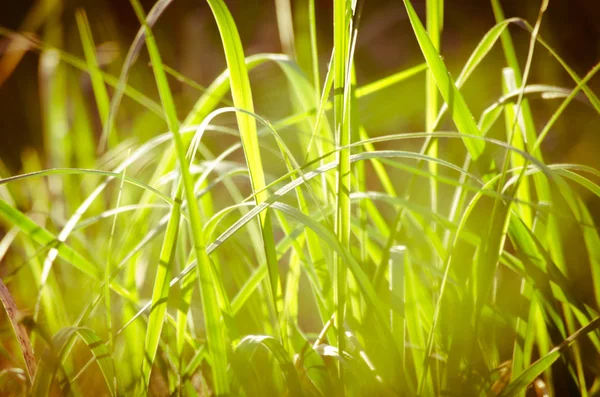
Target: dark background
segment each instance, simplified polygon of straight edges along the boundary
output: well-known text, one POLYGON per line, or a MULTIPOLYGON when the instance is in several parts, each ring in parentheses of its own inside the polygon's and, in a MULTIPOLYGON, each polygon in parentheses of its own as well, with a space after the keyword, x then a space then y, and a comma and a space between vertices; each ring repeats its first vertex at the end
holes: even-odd
MULTIPOLYGON (((165 62, 201 84, 208 85, 225 67, 219 36, 207 4, 200 0, 176 0, 154 28, 165 62)), ((410 27, 402 1, 367 0, 364 7, 356 54, 356 65, 359 84, 363 84, 423 61, 410 27)), ((0 157, 12 172, 17 172, 20 165, 19 155, 26 146, 40 149, 43 144, 38 87, 38 53, 28 53, 14 72, 0 87, 0 157)), ((541 34, 581 77, 600 59, 600 0, 553 0, 544 17, 541 34)), ((82 56, 74 15, 77 7, 87 10, 96 44, 111 40, 119 44, 120 56, 108 70, 118 75, 122 59, 139 25, 130 3, 124 0, 65 0, 61 18, 64 27, 65 51, 82 56)), ((445 22, 441 51, 452 73, 456 75, 480 39, 495 24, 490 2, 485 0, 451 0, 445 2, 445 22)), ((387 92, 388 101, 367 98, 361 104, 361 117, 375 134, 423 129, 423 79, 419 78, 405 85, 401 91, 387 92)), ((592 111, 572 104, 548 137, 544 149, 551 161, 574 161, 598 167, 594 150, 599 142, 594 124, 597 119, 592 111)), ((239 27, 246 53, 281 52, 275 14, 275 1, 236 1, 227 2, 239 27)), ((500 74, 505 61, 499 44, 482 65, 483 72, 476 72, 463 90, 476 115, 501 95, 500 74)), ((286 102, 285 93, 277 89, 282 77, 269 68, 251 74, 257 88, 254 93, 258 111, 266 117, 275 117, 284 114, 281 103, 286 102)), ((573 81, 543 49, 538 45, 529 82, 573 87, 573 81)), ((331 1, 317 1, 319 49, 323 71, 329 58, 332 18, 331 1)), ((3 1, 0 7, 0 25, 18 31, 34 2, 27 1, 3 1)), ((507 17, 517 16, 526 18, 533 26, 541 1, 503 0, 502 4, 507 17)), ((183 115, 198 95, 174 81, 173 88, 177 92, 183 115)), ((511 27, 522 64, 526 58, 529 35, 517 27, 511 27)), ((535 104, 536 121, 543 125, 557 104, 535 104)), ((155 89, 145 82, 135 86, 149 96, 156 97, 155 89)), ((424 1, 414 0, 418 12, 424 17, 424 1)), ((0 42, 0 57, 6 48, 7 40, 2 38, 0 42)), ((591 85, 598 93, 598 79, 593 79, 591 85)), ((154 1, 143 0, 148 11, 154 1)), ((144 68, 144 63, 139 61, 137 67, 144 68)))

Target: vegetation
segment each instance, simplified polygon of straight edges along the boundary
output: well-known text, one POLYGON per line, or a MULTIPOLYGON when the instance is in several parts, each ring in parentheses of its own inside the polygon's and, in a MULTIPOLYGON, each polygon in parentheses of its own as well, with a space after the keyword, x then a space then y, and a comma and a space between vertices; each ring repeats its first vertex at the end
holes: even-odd
MULTIPOLYGON (((274 2, 283 54, 246 54, 235 20, 223 0, 207 0, 219 33, 227 69, 205 89, 164 63, 153 31, 173 0, 160 0, 147 12, 137 0, 130 0, 141 26, 117 75, 104 68, 86 12, 75 12, 83 58, 62 50, 60 21, 50 7, 32 10, 45 15, 42 37, 0 29, 14 47, 0 59, 5 80, 27 50, 39 53, 44 152, 25 151, 22 171, 13 175, 0 162, 0 261, 0 299, 5 309, 0 364, 0 395, 248 395, 330 396, 395 395, 507 396, 598 395, 600 391, 600 238, 590 206, 600 197, 599 170, 583 165, 545 162, 543 144, 568 106, 587 106, 600 114, 600 99, 587 85, 600 66, 580 77, 539 34, 548 2, 541 3, 536 21, 504 17, 500 0, 490 1, 497 22, 480 41, 455 79, 440 54, 445 1, 427 0, 424 15, 418 15, 411 0, 403 0, 408 19, 424 62, 365 85, 356 83, 354 56, 364 1, 333 0, 333 49, 324 74, 319 57, 315 0, 274 2), (361 121, 360 102, 386 90, 396 96, 410 96, 403 84, 422 77, 425 94, 422 132, 398 128, 395 134, 380 135, 361 121), (269 120, 254 110, 252 73, 267 64, 275 64, 285 78, 291 111, 283 119, 269 120), (460 90, 493 50, 504 54, 502 73, 488 72, 488 79, 500 79, 504 92, 483 112, 460 90), (571 88, 529 83, 534 57, 543 51, 573 79, 571 88), (177 81, 202 91, 191 110, 181 109, 171 87, 177 81), (513 29, 523 29, 531 38, 524 58, 512 43, 513 29), (554 111, 548 118, 534 113, 532 103, 551 100, 554 111), (82 72, 89 76, 91 93, 85 97, 80 86, 82 72), (165 133, 151 137, 145 130, 161 121, 165 133), (147 53, 151 68, 135 61, 147 53)), ((31 17, 23 32, 39 29, 31 17)))

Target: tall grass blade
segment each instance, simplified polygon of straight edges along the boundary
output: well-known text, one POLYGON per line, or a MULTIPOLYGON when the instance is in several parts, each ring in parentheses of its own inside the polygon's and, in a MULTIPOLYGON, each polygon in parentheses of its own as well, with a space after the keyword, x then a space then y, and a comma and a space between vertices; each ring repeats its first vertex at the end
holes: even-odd
MULTIPOLYGON (((250 112, 254 111, 250 85, 241 42, 235 23, 228 9, 222 0, 208 0, 209 4, 212 10, 218 26, 229 71, 229 76, 234 105, 239 108, 250 112)), ((267 192, 263 191, 265 180, 258 141, 255 120, 250 116, 239 111, 236 116, 249 173, 252 185, 253 191, 258 192, 256 198, 258 204, 267 198, 267 192)), ((260 215, 260 228, 269 270, 272 298, 277 309, 280 302, 280 280, 270 215, 266 212, 260 215)))
MULTIPOLYGON (((187 200, 195 255, 198 262, 196 269, 200 285, 208 343, 213 365, 212 369, 215 380, 215 391, 217 395, 227 394, 229 390, 226 367, 227 344, 224 333, 220 326, 220 310, 217 300, 217 293, 213 281, 214 274, 211 269, 210 261, 205 251, 199 207, 195 198, 193 181, 186 156, 186 150, 179 131, 179 123, 173 100, 159 52, 143 11, 138 1, 131 0, 137 15, 145 30, 146 43, 151 59, 156 81, 169 128, 173 134, 178 156, 182 182, 178 183, 175 195, 179 201, 184 189, 187 200)), ((153 308, 154 316, 150 319, 146 340, 146 358, 143 362, 142 391, 147 388, 150 378, 150 372, 155 356, 162 327, 169 287, 168 280, 174 252, 173 247, 179 227, 179 202, 173 208, 161 254, 158 272, 153 293, 153 303, 159 303, 158 307, 153 308)))

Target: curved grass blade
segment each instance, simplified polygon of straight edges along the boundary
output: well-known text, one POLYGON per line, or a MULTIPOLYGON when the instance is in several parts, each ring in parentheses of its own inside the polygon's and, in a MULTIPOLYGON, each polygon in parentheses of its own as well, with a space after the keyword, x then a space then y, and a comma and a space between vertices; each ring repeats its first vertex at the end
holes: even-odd
POLYGON ((517 378, 512 380, 508 385, 499 395, 499 397, 510 397, 516 395, 522 390, 532 383, 535 379, 547 369, 562 355, 564 350, 565 350, 581 337, 586 335, 591 332, 596 331, 600 326, 600 318, 595 318, 595 319, 571 335, 560 344, 551 350, 544 356, 539 359, 528 368, 520 374, 517 378))
POLYGON ((208 344, 213 364, 214 387, 217 395, 227 394, 229 390, 226 367, 226 359, 228 347, 223 330, 220 326, 220 310, 217 297, 218 293, 213 281, 214 277, 209 258, 205 253, 200 211, 194 192, 194 186, 186 155, 186 148, 179 132, 179 123, 172 96, 157 46, 139 1, 132 0, 132 4, 142 25, 156 81, 169 128, 173 134, 181 172, 181 180, 178 184, 175 195, 178 201, 173 208, 161 254, 153 294, 153 304, 161 303, 152 311, 146 339, 146 358, 142 365, 143 376, 140 390, 146 390, 149 384, 151 367, 154 361, 166 310, 166 298, 169 290, 170 268, 174 251, 173 247, 176 240, 179 227, 179 202, 184 190, 187 200, 195 255, 198 263, 196 267, 202 299, 208 344))
MULTIPOLYGON (((442 96, 450 109, 452 117, 460 133, 471 135, 480 136, 481 134, 466 103, 461 94, 456 87, 437 51, 428 36, 427 33, 413 7, 410 0, 403 0, 408 13, 410 21, 430 71, 434 77, 442 96)), ((478 160, 484 149, 484 143, 480 141, 465 140, 464 142, 471 156, 474 160, 478 160)))
MULTIPOLYGON (((154 5, 145 19, 146 23, 139 29, 127 54, 121 70, 119 79, 111 101, 110 108, 107 119, 103 126, 103 130, 99 144, 99 151, 102 152, 111 132, 113 131, 113 126, 116 115, 121 103, 122 98, 126 88, 130 70, 133 65, 136 61, 146 39, 145 35, 150 32, 150 27, 154 25, 158 19, 174 0, 158 0, 154 5)), ((164 109, 158 112, 164 117, 164 109)), ((170 124, 170 122, 167 118, 167 123, 170 124)), ((163 99, 161 94, 161 100, 163 99)))
MULTIPOLYGON (((290 359, 288 353, 278 341, 270 336, 260 335, 248 335, 242 339, 233 352, 241 362, 251 362, 251 358, 258 346, 263 346, 268 350, 279 365, 286 381, 289 395, 299 397, 303 395, 299 379, 294 365, 290 359)), ((245 368, 239 368, 244 372, 245 368)))
MULTIPOLYGON (((242 44, 234 21, 227 7, 222 0, 208 0, 219 29, 227 63, 230 72, 229 77, 234 105, 238 108, 254 113, 252 97, 242 44)), ((257 135, 255 119, 246 114, 238 112, 236 116, 252 186, 254 192, 260 192, 255 196, 258 204, 266 199, 266 192, 261 191, 266 186, 257 135)), ((274 306, 277 310, 279 304, 281 291, 279 279, 279 273, 271 220, 269 214, 266 212, 260 215, 260 229, 268 265, 271 291, 274 306)))

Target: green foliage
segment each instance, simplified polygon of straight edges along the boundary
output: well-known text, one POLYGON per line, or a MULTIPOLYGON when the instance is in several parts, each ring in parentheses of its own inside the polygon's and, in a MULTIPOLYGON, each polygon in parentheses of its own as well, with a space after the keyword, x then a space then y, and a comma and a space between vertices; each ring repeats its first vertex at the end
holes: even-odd
POLYGON ((2 301, 10 322, 2 338, 0 382, 36 396, 60 394, 89 395, 88 384, 109 395, 288 395, 292 396, 433 395, 523 396, 531 389, 559 396, 576 389, 588 396, 600 390, 597 363, 600 356, 600 237, 589 202, 600 200, 599 171, 586 165, 548 163, 544 156, 544 144, 568 106, 586 106, 600 116, 600 101, 588 85, 600 64, 581 79, 538 34, 548 2, 543 3, 533 26, 519 18, 505 19, 499 0, 490 2, 497 21, 481 39, 455 80, 443 56, 444 1, 427 0, 425 14, 420 16, 409 0, 402 1, 411 27, 424 62, 361 86, 357 84, 355 53, 364 1, 333 0, 333 40, 320 40, 315 0, 274 2, 283 54, 246 54, 237 22, 223 0, 207 0, 222 46, 226 68, 206 89, 162 62, 165 43, 154 38, 155 25, 172 1, 159 0, 147 15, 139 1, 130 0, 141 26, 117 76, 102 67, 94 37, 94 19, 80 9, 74 14, 84 59, 63 51, 59 6, 33 9, 47 27, 41 40, 0 27, 0 34, 40 53, 40 77, 46 168, 35 153, 23 155, 23 171, 11 176, 0 161, 0 246, 2 301), (404 85, 424 77, 423 132, 403 131, 380 136, 361 113, 361 102, 385 92, 411 97, 404 85), (252 74, 273 62, 289 95, 288 114, 271 122, 254 108, 257 86, 252 74), (463 89, 468 80, 489 65, 487 58, 505 52, 501 70, 483 71, 503 89, 477 119, 475 102, 463 89), (573 80, 573 88, 528 83, 537 51, 549 53, 573 80), (201 92, 186 115, 171 77, 201 92), (522 60, 516 53, 509 26, 520 25, 529 35, 529 51, 522 60), (547 101, 556 108, 541 128, 534 101, 547 101), (137 76, 135 61, 146 49, 151 67, 137 76), (333 43, 324 75, 317 55, 329 41, 333 43), (92 96, 84 96, 78 84, 82 70, 89 75, 92 96), (143 127, 161 122, 167 132, 149 138, 143 127), (119 108, 133 106, 129 119, 116 115, 119 108))

